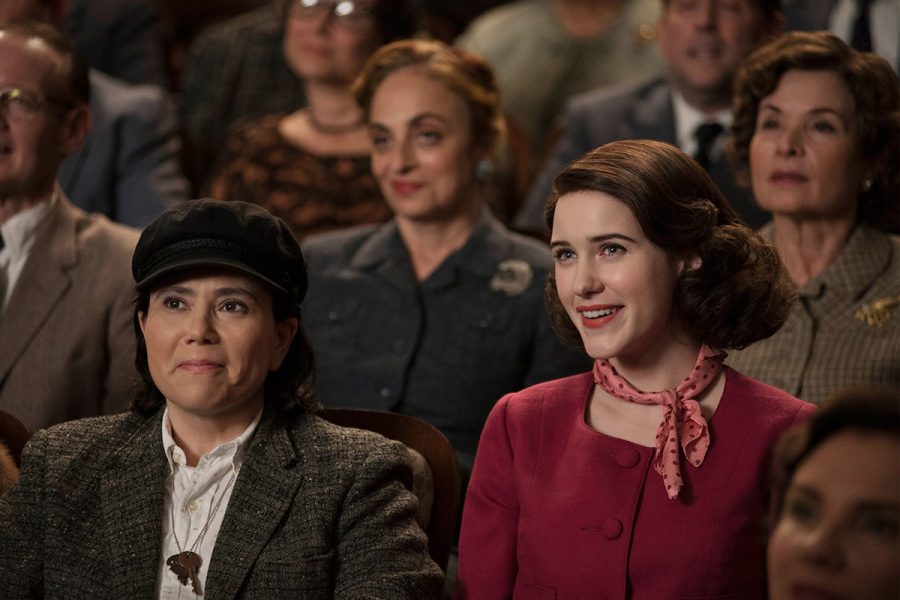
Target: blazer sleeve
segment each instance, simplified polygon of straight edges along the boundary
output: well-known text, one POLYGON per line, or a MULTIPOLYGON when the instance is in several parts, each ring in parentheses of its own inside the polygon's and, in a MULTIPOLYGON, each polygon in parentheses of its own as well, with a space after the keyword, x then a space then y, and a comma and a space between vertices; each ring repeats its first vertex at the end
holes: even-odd
POLYGON ((443 576, 439 567, 430 559, 424 534, 416 522, 417 506, 416 499, 403 483, 411 478, 407 451, 401 444, 393 442, 376 446, 363 462, 347 495, 338 526, 337 556, 334 599, 381 598, 424 600, 439 598, 443 587, 443 576))
POLYGON ((466 496, 459 545, 459 561, 454 600, 479 599, 479 600, 512 598, 517 572, 517 551, 518 523, 520 508, 518 495, 514 483, 514 452, 508 429, 508 403, 513 395, 506 395, 496 404, 487 420, 480 439, 473 470, 466 496))
POLYGON ((21 474, 18 484, 0 498, 0 597, 9 600, 44 597, 42 575, 44 568, 43 544, 45 539, 44 526, 46 522, 44 492, 44 482, 46 470, 46 446, 43 432, 37 432, 23 451, 21 474))

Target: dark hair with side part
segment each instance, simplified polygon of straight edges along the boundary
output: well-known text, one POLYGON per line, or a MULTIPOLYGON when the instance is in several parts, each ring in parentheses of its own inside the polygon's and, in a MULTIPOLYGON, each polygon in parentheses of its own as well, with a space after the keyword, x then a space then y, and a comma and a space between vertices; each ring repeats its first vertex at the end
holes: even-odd
MULTIPOLYGON (((740 349, 777 331, 787 318, 796 295, 795 289, 774 248, 744 224, 704 169, 682 151, 668 144, 647 140, 609 142, 569 164, 556 178, 553 192, 545 208, 545 224, 551 232, 557 203, 566 194, 585 191, 603 192, 623 202, 630 209, 646 237, 671 257, 700 257, 700 267, 682 272, 673 291, 673 318, 694 340, 721 349, 740 349)), ((556 329, 563 339, 577 347, 581 346, 580 335, 559 300, 554 276, 550 275, 545 290, 545 297, 556 329)))
POLYGON ((900 229, 900 87, 897 76, 888 62, 875 54, 858 52, 828 32, 791 32, 761 47, 751 54, 740 69, 735 81, 733 104, 733 135, 729 150, 740 167, 746 185, 749 172, 749 148, 754 135, 761 101, 775 91, 785 73, 791 70, 832 72, 839 76, 854 101, 857 137, 856 144, 859 156, 872 164, 872 185, 869 190, 860 192, 857 220, 879 229, 893 231, 900 229))
POLYGON ((81 58, 73 43, 62 33, 51 25, 42 22, 26 20, 4 24, 0 24, 0 33, 4 32, 28 39, 37 39, 41 41, 53 50, 63 59, 64 66, 54 79, 56 79, 45 84, 55 89, 48 90, 48 94, 57 95, 62 99, 75 105, 90 105, 90 85, 87 65, 81 58))
POLYGON ((804 423, 786 433, 776 447, 773 468, 773 484, 771 526, 774 526, 781 513, 786 492, 797 469, 811 454, 829 438, 846 431, 858 432, 868 435, 885 435, 900 438, 900 392, 895 391, 868 389, 850 389, 838 393, 831 397, 804 423))
POLYGON ((378 88, 387 77, 396 71, 406 67, 419 67, 426 76, 442 83, 463 100, 470 114, 472 143, 475 148, 493 149, 504 131, 504 123, 499 88, 490 65, 480 56, 464 49, 448 46, 441 42, 430 40, 402 40, 382 47, 372 55, 353 86, 354 97, 368 119, 370 115, 371 102, 378 88))
MULTIPOLYGON (((322 408, 313 390, 315 375, 315 364, 312 346, 304 330, 300 316, 300 308, 292 303, 285 294, 262 282, 271 292, 275 322, 281 322, 292 317, 298 319, 298 330, 279 369, 269 374, 265 381, 265 403, 287 419, 303 411, 316 413, 322 408)), ((144 416, 152 414, 165 403, 165 399, 153 381, 149 368, 146 344, 139 322, 139 313, 147 313, 152 289, 158 289, 184 274, 180 272, 171 277, 161 280, 151 289, 140 291, 136 300, 133 321, 137 344, 135 365, 141 379, 134 393, 131 405, 132 410, 144 416)))

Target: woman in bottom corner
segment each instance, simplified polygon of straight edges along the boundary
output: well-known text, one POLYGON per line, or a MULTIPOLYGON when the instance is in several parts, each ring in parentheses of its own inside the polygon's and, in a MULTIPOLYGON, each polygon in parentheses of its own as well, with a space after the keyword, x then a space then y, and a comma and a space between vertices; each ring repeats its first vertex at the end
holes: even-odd
POLYGON ((634 600, 705 598, 765 598, 765 516, 769 503, 767 468, 772 446, 782 432, 807 416, 814 407, 722 365, 726 351, 772 334, 785 319, 794 295, 776 252, 744 225, 700 166, 671 145, 647 141, 624 141, 604 145, 574 162, 559 175, 546 214, 556 266, 546 291, 560 333, 578 342, 595 362, 592 372, 541 384, 502 398, 493 409, 481 437, 464 510, 456 598, 630 598, 634 600))
POLYGON ((799 597, 850 600, 896 600, 900 591, 900 422, 900 392, 860 388, 845 390, 829 398, 808 421, 785 436, 779 444, 774 463, 774 524, 768 544, 769 596, 772 600, 794 600, 799 597))

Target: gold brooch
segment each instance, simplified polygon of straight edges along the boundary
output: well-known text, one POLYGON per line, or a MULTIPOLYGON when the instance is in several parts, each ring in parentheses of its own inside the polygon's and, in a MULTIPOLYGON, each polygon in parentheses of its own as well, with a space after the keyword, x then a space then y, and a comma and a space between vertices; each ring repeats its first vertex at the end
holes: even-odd
POLYGON ((855 318, 865 323, 871 327, 882 327, 891 319, 893 310, 900 305, 900 296, 892 298, 885 298, 874 301, 859 308, 854 315, 855 318))
POLYGON ((527 262, 517 259, 512 259, 501 262, 498 266, 497 269, 490 282, 490 290, 497 291, 503 293, 509 296, 516 296, 522 294, 531 284, 534 277, 534 273, 532 267, 527 262))

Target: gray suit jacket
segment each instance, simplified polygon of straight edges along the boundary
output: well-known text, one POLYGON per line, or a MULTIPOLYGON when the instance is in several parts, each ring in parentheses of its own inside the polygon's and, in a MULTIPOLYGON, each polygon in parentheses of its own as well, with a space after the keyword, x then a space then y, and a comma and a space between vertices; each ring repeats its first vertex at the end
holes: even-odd
MULTIPOLYGON (((341 428, 306 413, 287 424, 267 411, 254 435, 233 490, 209 564, 204 599, 211 600, 230 598, 362 598, 419 599, 438 598, 442 585, 441 571, 428 557, 424 534, 415 522, 416 500, 404 487, 411 477, 405 447, 368 432, 341 428)), ((24 450, 21 483, 0 500, 0 598, 131 599, 154 598, 160 560, 165 486, 168 470, 161 438, 161 410, 147 418, 131 413, 67 423, 36 434, 24 450)))
POLYGON ((565 348, 555 334, 544 304, 543 287, 553 263, 547 248, 536 241, 510 232, 485 209, 466 244, 446 259, 426 280, 418 283, 395 221, 309 237, 303 247, 310 273, 310 290, 303 303, 304 324, 317 352, 317 384, 323 404, 328 406, 391 410, 423 418, 440 429, 454 446, 464 473, 471 467, 481 429, 493 404, 504 394, 540 382, 580 372, 591 366, 585 354, 565 348))
POLYGON ((142 228, 171 205, 189 197, 188 181, 183 175, 180 163, 181 142, 178 136, 175 107, 163 90, 155 86, 130 85, 93 70, 90 74, 92 122, 91 130, 81 148, 67 157, 59 169, 58 178, 62 187, 73 203, 89 212, 99 212, 118 222, 142 228))
POLYGON ((38 231, 34 246, 13 291, 6 309, 0 314, 0 408, 16 416, 33 431, 66 420, 121 411, 128 407, 128 392, 136 376, 134 367, 135 337, 131 322, 134 285, 130 273, 131 256, 138 237, 137 231, 111 222, 101 215, 88 215, 61 197, 38 231))
MULTIPOLYGON (((542 172, 537 177, 513 223, 516 228, 528 231, 543 231, 543 208, 552 188, 553 180, 564 167, 590 150, 612 141, 631 139, 650 139, 675 144, 676 140, 674 111, 669 83, 662 76, 641 82, 609 89, 605 88, 574 97, 568 104, 564 114, 564 127, 561 138, 552 152, 542 172)), ((737 185, 733 167, 724 155, 712 162, 709 172, 725 196, 748 224, 755 230, 769 220, 769 216, 757 206, 749 190, 737 185)))
POLYGON ((788 30, 816 31, 823 30, 828 30, 830 15, 839 0, 786 0, 784 4, 785 18, 788 30))

